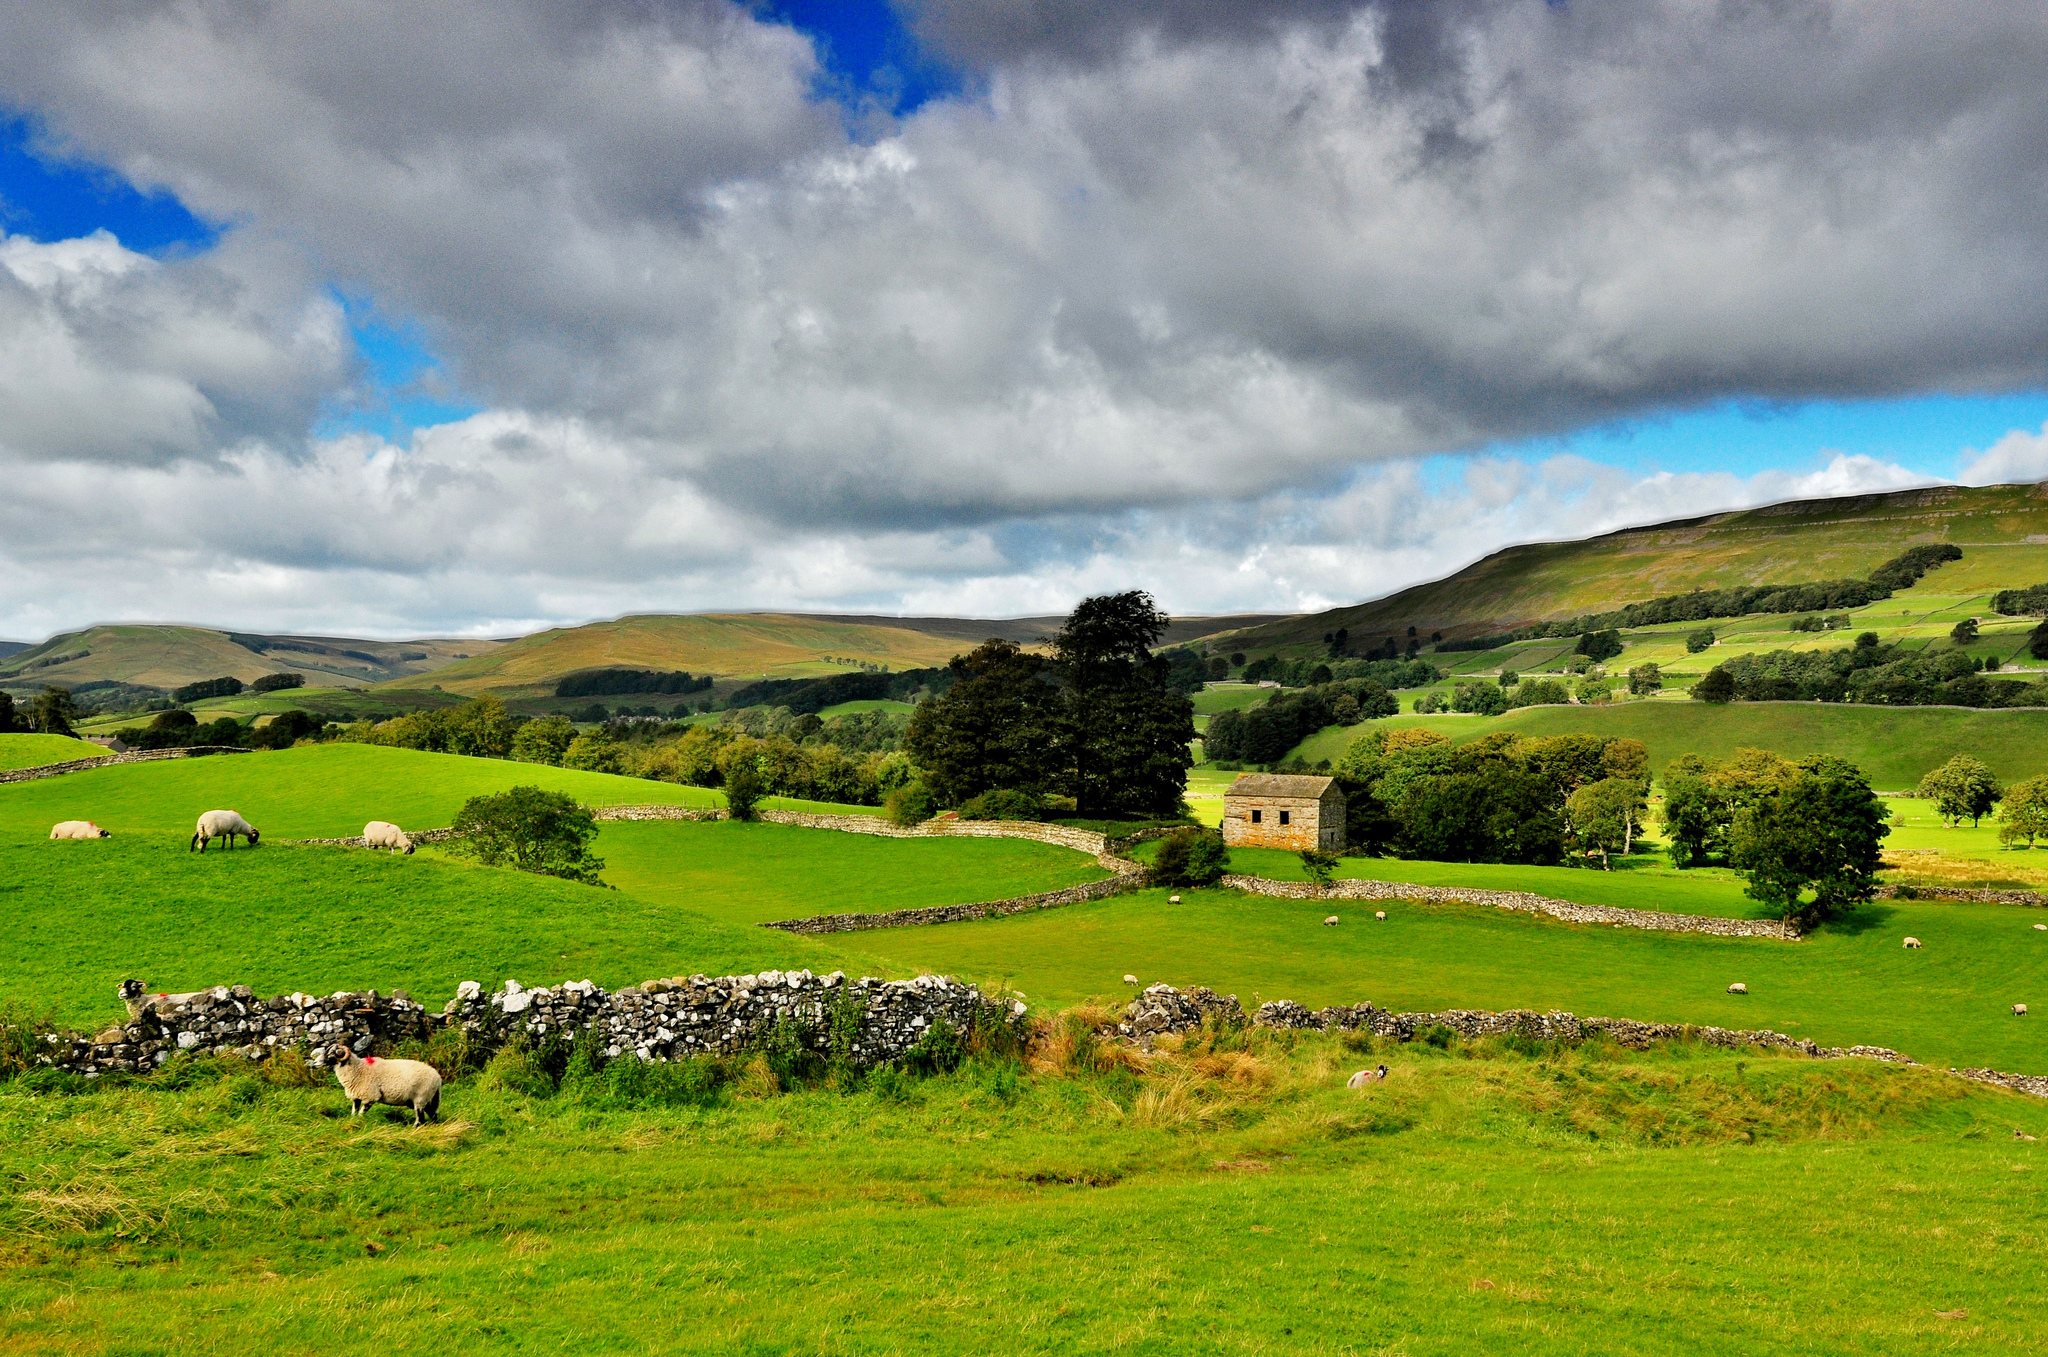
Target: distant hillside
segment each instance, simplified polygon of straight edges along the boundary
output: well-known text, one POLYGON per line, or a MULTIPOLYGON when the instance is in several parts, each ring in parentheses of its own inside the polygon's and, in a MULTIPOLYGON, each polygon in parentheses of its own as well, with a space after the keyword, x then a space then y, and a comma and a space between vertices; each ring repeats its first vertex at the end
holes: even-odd
POLYGON ((115 682, 171 689, 196 680, 231 675, 246 682, 274 671, 300 672, 312 686, 361 686, 420 675, 454 660, 494 649, 500 642, 429 640, 390 642, 346 638, 237 633, 190 627, 150 625, 113 625, 66 633, 0 658, 0 686, 18 690, 53 684, 70 687, 97 682, 115 682))
MULTIPOLYGON (((716 675, 722 678, 799 678, 860 671, 862 665, 887 666, 891 671, 939 666, 991 636, 1031 646, 1057 632, 1062 617, 1011 619, 910 618, 762 613, 754 614, 645 615, 540 632, 433 672, 432 681, 447 691, 514 698, 550 696, 562 675, 602 667, 632 667, 716 675)), ((1166 640, 1178 642, 1268 618, 1237 617, 1176 621, 1166 640)))
POLYGON ((1861 577, 1914 543, 1954 543, 1966 554, 1924 585, 1945 594, 1967 594, 2048 581, 2048 483, 1981 488, 1945 487, 1781 504, 1629 529, 1578 541, 1522 545, 1496 552, 1445 578, 1362 604, 1266 623, 1229 634, 1229 648, 1250 652, 1320 644, 1323 634, 1345 628, 1356 646, 1416 629, 1425 640, 1437 630, 1449 637, 1492 633, 1537 621, 1569 618, 1692 589, 1861 577))

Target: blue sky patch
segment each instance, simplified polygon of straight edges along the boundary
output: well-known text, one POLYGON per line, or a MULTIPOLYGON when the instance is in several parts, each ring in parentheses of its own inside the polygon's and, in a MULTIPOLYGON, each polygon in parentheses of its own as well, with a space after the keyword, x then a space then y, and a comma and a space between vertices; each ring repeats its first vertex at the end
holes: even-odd
POLYGON ((27 118, 0 118, 0 230, 45 242, 78 238, 105 227, 128 249, 150 253, 204 250, 218 239, 218 228, 193 214, 173 194, 142 194, 113 171, 100 165, 60 160, 37 153, 34 127, 27 118))

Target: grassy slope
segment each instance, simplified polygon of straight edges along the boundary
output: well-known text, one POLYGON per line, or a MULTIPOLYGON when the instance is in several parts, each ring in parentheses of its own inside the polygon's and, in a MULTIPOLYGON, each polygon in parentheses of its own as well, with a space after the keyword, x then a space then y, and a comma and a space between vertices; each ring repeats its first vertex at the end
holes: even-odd
POLYGON ((746 923, 839 912, 865 913, 1003 898, 1055 890, 1108 875, 1084 854, 1046 844, 1011 840, 892 839, 758 823, 670 823, 613 823, 604 829, 599 850, 607 861, 606 880, 640 898, 694 910, 719 919, 746 923))
POLYGON ((1310 1040, 1269 1043, 1205 1076, 1176 1061, 1145 1078, 1028 1078, 1012 1092, 979 1070, 913 1087, 906 1100, 821 1091, 699 1110, 619 1112, 454 1084, 444 1103, 457 1123, 422 1133, 338 1117, 335 1088, 270 1090, 254 1080, 66 1099, 0 1093, 0 1174, 21 1187, 0 1216, 0 1344, 25 1351, 150 1352, 207 1349, 298 1352, 1359 1353, 1819 1354, 2025 1351, 2037 1345, 2043 1206, 2028 1186, 2048 1163, 2013 1127, 2048 1136, 2041 1103, 1912 1070, 1701 1054, 1464 1058, 1416 1046, 1373 1056, 1310 1040), (1341 1089, 1349 1068, 1383 1058, 1394 1077, 1363 1097, 1341 1089))
POLYGON ((1215 643, 1233 649, 1317 646, 1323 634, 1344 626, 1355 641, 1376 640, 1415 624, 1425 636, 1436 630, 1474 633, 1517 622, 1576 615, 1697 588, 1862 576, 1910 544, 1947 541, 1962 546, 1966 559, 1943 568, 1940 589, 1975 592, 2048 580, 2048 500, 2037 487, 2026 485, 1974 489, 1950 487, 1781 505, 1635 529, 1581 541, 1513 547, 1484 558, 1454 575, 1373 602, 1245 629, 1215 643))
POLYGON ((433 672, 434 681, 449 691, 473 695, 489 692, 505 696, 535 696, 550 693, 560 675, 591 667, 628 666, 731 675, 812 676, 852 671, 822 662, 826 654, 885 664, 896 670, 942 665, 972 644, 905 628, 768 614, 646 615, 536 633, 474 659, 456 662, 433 672))
POLYGON ((332 681, 355 684, 389 678, 396 674, 425 672, 455 655, 490 650, 494 642, 425 640, 394 643, 323 637, 331 646, 380 655, 383 662, 373 666, 356 658, 277 648, 261 655, 234 642, 222 630, 146 624, 96 627, 59 636, 0 662, 0 681, 14 687, 110 680, 172 688, 197 680, 230 675, 249 681, 268 673, 283 671, 301 672, 312 682, 332 681), (23 668, 60 656, 78 656, 48 667, 23 668), (425 654, 421 660, 400 660, 400 652, 425 654))
POLYGON ((0 733, 0 771, 20 769, 107 755, 109 750, 86 741, 51 735, 0 733))
MULTIPOLYGON (((1652 770, 1660 770, 1674 757, 1688 751, 1719 759, 1744 746, 1769 749, 1794 757, 1816 752, 1835 753, 1860 765, 1879 789, 1906 789, 1957 752, 1969 752, 1984 760, 2002 780, 2012 781, 2048 772, 2048 710, 1973 711, 1948 708, 1888 708, 1816 703, 1736 703, 1720 707, 1685 700, 1586 706, 1523 708, 1500 717, 1398 715, 1377 724, 1398 728, 1421 726, 1462 742, 1494 730, 1511 730, 1530 737, 1579 732, 1639 738, 1648 746, 1652 770)), ((1352 742, 1371 727, 1331 727, 1304 741, 1295 752, 1313 762, 1324 758, 1339 761, 1352 742)))

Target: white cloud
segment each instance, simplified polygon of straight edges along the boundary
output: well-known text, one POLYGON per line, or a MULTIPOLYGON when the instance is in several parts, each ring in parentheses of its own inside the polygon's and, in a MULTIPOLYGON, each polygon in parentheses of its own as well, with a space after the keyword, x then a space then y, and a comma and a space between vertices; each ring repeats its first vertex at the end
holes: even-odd
POLYGON ((2012 430, 1981 452, 1972 451, 1965 454, 1957 479, 1966 485, 1988 485, 2040 481, 2048 478, 2048 422, 2038 431, 2012 430))

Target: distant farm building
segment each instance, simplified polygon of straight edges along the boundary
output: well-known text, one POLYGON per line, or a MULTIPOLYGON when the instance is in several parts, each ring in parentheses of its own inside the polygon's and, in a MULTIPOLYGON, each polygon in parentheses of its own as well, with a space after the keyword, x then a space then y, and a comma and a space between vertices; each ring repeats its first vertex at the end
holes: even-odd
POLYGON ((1225 791, 1222 833, 1228 846, 1267 847, 1299 851, 1314 848, 1335 852, 1343 849, 1346 814, 1346 796, 1331 777, 1263 774, 1243 774, 1225 791))

